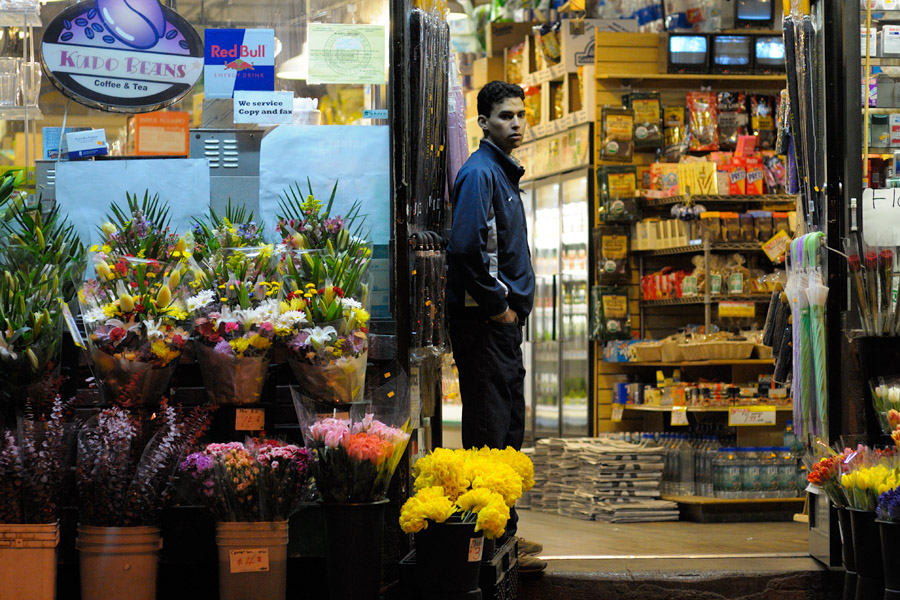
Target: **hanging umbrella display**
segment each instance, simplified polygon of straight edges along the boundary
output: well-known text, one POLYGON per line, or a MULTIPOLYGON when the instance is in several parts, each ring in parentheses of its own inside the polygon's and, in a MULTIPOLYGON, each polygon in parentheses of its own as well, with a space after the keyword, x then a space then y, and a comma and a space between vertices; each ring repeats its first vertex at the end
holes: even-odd
POLYGON ((810 341, 812 361, 812 373, 815 384, 814 389, 815 403, 810 405, 811 414, 808 419, 811 424, 810 433, 820 435, 827 433, 828 410, 825 320, 825 304, 829 289, 823 284, 821 271, 817 263, 818 249, 825 237, 821 232, 808 235, 805 243, 807 262, 811 266, 810 283, 806 291, 810 312, 810 341))
POLYGON ((785 287, 785 291, 791 308, 792 334, 791 346, 792 350, 792 377, 793 413, 795 429, 798 435, 803 435, 806 431, 804 427, 804 415, 808 406, 808 396, 804 405, 802 401, 804 394, 804 378, 802 374, 804 364, 801 358, 801 332, 805 329, 801 323, 801 313, 800 296, 806 294, 801 294, 801 273, 802 251, 798 248, 801 239, 796 239, 791 242, 790 260, 787 265, 788 278, 785 287))

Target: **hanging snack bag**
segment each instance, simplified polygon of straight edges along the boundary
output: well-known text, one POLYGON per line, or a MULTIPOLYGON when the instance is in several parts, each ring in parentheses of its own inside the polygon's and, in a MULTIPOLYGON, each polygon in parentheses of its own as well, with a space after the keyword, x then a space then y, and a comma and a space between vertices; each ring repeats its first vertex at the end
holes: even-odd
POLYGON ((636 170, 634 166, 604 166, 599 169, 597 174, 600 193, 600 201, 599 212, 600 220, 608 222, 613 221, 621 222, 635 220, 637 216, 637 210, 636 199, 637 195, 636 170))
POLYGON ((536 46, 535 56, 539 54, 542 60, 540 61, 541 69, 552 67, 560 62, 561 58, 561 49, 559 37, 560 22, 558 21, 551 24, 547 24, 534 28, 534 38, 536 46))
POLYGON ((565 99, 564 88, 562 82, 550 82, 550 104, 551 120, 555 120, 563 118, 565 99))
POLYGON ((626 276, 628 264, 628 231, 625 227, 603 226, 594 229, 595 241, 595 246, 598 250, 599 255, 596 262, 596 271, 597 281, 602 284, 621 282, 626 276))
POLYGON ((774 97, 769 95, 752 94, 750 97, 751 117, 751 126, 754 134, 758 139, 758 148, 762 150, 771 150, 775 148, 776 132, 774 106, 774 97))
POLYGON ((690 142, 689 147, 691 151, 713 151, 718 150, 718 139, 716 97, 714 92, 698 92, 692 91, 687 93, 687 101, 689 113, 690 131, 690 142))
POLYGON ((662 156, 666 162, 673 163, 679 162, 682 156, 686 154, 688 146, 688 139, 685 114, 685 107, 677 106, 666 106, 663 112, 664 117, 663 144, 662 156))
POLYGON ((658 148, 662 145, 663 133, 660 96, 658 92, 643 93, 635 92, 622 97, 626 107, 634 110, 634 140, 635 148, 658 148))
POLYGON ((780 193, 786 189, 786 168, 784 162, 784 156, 767 156, 763 161, 765 169, 767 190, 772 194, 780 193))
POLYGON ((601 115, 601 159, 611 161, 630 162, 633 157, 633 137, 634 111, 629 109, 610 107, 603 107, 601 115))
POLYGON ((595 286, 592 291, 596 300, 594 314, 595 321, 593 331, 595 338, 606 341, 611 340, 627 340, 631 338, 631 326, 628 303, 627 288, 617 287, 595 286))
POLYGON ((506 54, 506 81, 509 83, 518 84, 522 82, 525 69, 524 57, 525 59, 525 42, 522 42, 507 49, 506 54))
POLYGON ((526 121, 531 128, 541 123, 541 86, 527 86, 523 88, 524 94, 524 100, 526 115, 526 121))
POLYGON ((717 97, 718 126, 719 138, 719 149, 724 150, 734 150, 737 146, 738 136, 747 135, 748 117, 744 92, 718 92, 717 97))

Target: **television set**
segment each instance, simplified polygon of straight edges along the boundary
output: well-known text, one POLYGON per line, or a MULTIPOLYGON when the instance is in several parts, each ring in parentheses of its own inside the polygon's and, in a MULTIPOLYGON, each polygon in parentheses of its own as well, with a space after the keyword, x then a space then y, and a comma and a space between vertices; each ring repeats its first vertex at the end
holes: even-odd
POLYGON ((690 34, 669 34, 667 58, 669 73, 707 73, 709 69, 709 39, 708 35, 690 34))
POLYGON ((735 27, 742 28, 772 29, 774 23, 774 0, 736 0, 735 5, 735 27))
POLYGON ((751 73, 753 69, 753 45, 754 39, 752 35, 744 34, 720 34, 711 36, 711 45, 712 49, 710 67, 712 73, 751 73))
POLYGON ((767 74, 782 73, 786 71, 784 40, 782 36, 767 36, 761 35, 755 37, 754 46, 754 64, 755 72, 762 74, 767 74))

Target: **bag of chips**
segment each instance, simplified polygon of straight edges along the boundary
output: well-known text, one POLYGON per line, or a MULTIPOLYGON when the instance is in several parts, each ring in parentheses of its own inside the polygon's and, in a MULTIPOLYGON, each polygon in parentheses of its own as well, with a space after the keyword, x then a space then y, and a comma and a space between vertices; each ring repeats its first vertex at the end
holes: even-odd
POLYGON ((718 138, 716 96, 713 92, 700 92, 692 91, 687 93, 687 101, 690 118, 690 143, 689 147, 691 151, 711 151, 718 150, 718 138))
POLYGON ((629 109, 613 107, 603 107, 601 114, 601 158, 605 160, 625 162, 630 162, 633 157, 633 137, 634 111, 629 109))

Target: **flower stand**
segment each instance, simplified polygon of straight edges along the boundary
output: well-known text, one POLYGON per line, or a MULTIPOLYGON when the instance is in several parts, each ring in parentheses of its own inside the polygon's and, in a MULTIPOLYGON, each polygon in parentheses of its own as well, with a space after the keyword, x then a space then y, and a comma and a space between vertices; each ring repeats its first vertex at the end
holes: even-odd
POLYGON ((454 522, 449 521, 442 523, 429 523, 427 528, 415 533, 416 563, 416 583, 425 598, 481 598, 479 581, 484 537, 482 532, 475 532, 475 522, 454 522))
POLYGON ((367 503, 323 503, 324 524, 329 596, 332 600, 378 600, 380 595, 384 517, 388 499, 367 503))
POLYGON ((286 592, 286 572, 288 529, 288 521, 267 522, 216 522, 216 539, 219 561, 219 596, 221 600, 243 600, 250 598, 257 600, 284 600, 286 592))
POLYGON ((834 506, 839 520, 839 525, 842 541, 842 554, 845 571, 844 582, 844 586, 842 600, 854 600, 856 593, 857 577, 852 529, 850 521, 850 514, 847 508, 834 506))
POLYGON ((155 600, 157 580, 159 552, 162 546, 162 538, 159 528, 146 526, 124 527, 99 527, 82 525, 78 527, 76 547, 79 551, 79 563, 82 600, 155 600))
POLYGON ((854 509, 848 509, 850 513, 855 562, 858 574, 855 600, 870 600, 882 598, 884 593, 884 579, 881 554, 881 548, 879 531, 875 519, 875 511, 865 511, 854 509))
POLYGON ((269 365, 271 359, 262 357, 238 357, 222 354, 205 344, 198 342, 194 344, 197 362, 199 363, 205 387, 211 403, 215 405, 237 405, 258 403, 264 386, 269 365))
POLYGON ((56 593, 57 548, 59 538, 59 530, 57 522, 48 524, 0 524, 0 600, 54 600, 56 593))

